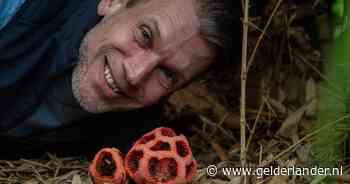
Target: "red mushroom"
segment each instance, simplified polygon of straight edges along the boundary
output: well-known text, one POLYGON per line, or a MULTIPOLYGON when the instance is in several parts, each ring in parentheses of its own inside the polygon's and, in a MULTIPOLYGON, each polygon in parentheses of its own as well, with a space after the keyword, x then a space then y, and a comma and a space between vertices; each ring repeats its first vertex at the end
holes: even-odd
POLYGON ((89 172, 91 176, 94 183, 95 184, 107 184, 105 183, 114 184, 124 184, 126 181, 126 175, 124 167, 123 160, 121 154, 119 150, 115 148, 105 148, 101 150, 100 150, 95 156, 93 161, 89 168, 89 172))
POLYGON ((136 142, 128 153, 125 159, 125 168, 128 175, 138 184, 179 184, 190 183, 196 172, 197 164, 193 156, 188 142, 185 136, 181 135, 178 137, 172 129, 162 127, 154 130, 146 134, 136 142))

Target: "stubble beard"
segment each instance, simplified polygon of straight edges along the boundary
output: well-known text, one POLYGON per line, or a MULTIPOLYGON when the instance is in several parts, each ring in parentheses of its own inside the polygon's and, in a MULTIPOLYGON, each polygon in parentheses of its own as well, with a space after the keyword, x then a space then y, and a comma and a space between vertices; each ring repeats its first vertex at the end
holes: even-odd
POLYGON ((89 66, 91 61, 89 61, 87 53, 88 51, 88 40, 90 33, 91 35, 92 30, 87 33, 83 40, 79 49, 79 60, 73 71, 72 78, 72 88, 73 94, 79 105, 86 111, 94 114, 107 112, 112 111, 128 111, 136 108, 135 107, 126 105, 124 107, 117 104, 112 105, 110 104, 106 104, 102 102, 95 102, 91 101, 91 98, 89 94, 89 86, 87 85, 87 81, 83 81, 87 76, 89 66))
POLYGON ((88 67, 87 48, 88 47, 87 34, 83 40, 80 46, 79 51, 79 60, 73 71, 72 78, 72 88, 73 94, 79 105, 85 110, 91 113, 97 113, 99 112, 97 107, 93 107, 89 101, 89 97, 81 90, 85 88, 86 88, 86 83, 83 82, 83 80, 86 76, 88 67))

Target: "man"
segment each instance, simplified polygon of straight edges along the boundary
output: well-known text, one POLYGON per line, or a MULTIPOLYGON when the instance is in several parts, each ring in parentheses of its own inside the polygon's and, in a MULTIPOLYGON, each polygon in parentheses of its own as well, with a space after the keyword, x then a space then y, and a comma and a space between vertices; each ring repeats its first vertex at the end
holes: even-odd
POLYGON ((101 122, 98 114, 114 111, 130 115, 122 119, 114 114, 114 119, 108 124, 115 124, 117 128, 113 134, 126 133, 124 127, 126 123, 133 132, 144 132, 142 126, 150 126, 145 122, 138 122, 146 116, 133 111, 144 111, 150 115, 149 106, 154 105, 162 99, 191 81, 194 77, 207 70, 214 61, 230 58, 228 54, 231 50, 234 42, 240 43, 239 36, 239 1, 234 3, 229 0, 103 0, 67 1, 57 0, 51 1, 31 0, 24 2, 16 14, 0 31, 0 100, 2 104, 0 108, 0 132, 6 139, 13 138, 55 142, 62 139, 68 141, 74 138, 67 131, 80 137, 85 126, 97 127, 97 129, 91 128, 89 132, 109 131, 101 122), (80 125, 68 130, 63 127, 78 125, 79 121, 80 125), (94 124, 87 124, 88 119, 94 119, 94 124), (57 134, 61 128, 66 129, 57 134))

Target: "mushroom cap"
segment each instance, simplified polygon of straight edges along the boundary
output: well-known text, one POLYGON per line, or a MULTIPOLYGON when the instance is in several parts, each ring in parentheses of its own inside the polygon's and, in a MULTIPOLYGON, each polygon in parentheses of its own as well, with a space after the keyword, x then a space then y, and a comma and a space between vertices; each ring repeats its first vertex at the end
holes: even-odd
POLYGON ((131 149, 128 153, 125 159, 125 168, 128 175, 138 184, 175 184, 190 183, 196 172, 197 164, 193 156, 188 142, 185 136, 181 135, 176 135, 174 131, 170 128, 160 127, 146 134, 136 141, 131 149))
POLYGON ((89 168, 89 172, 91 177, 92 177, 94 184, 103 184, 107 183, 112 184, 124 184, 126 181, 126 175, 124 167, 123 160, 121 154, 119 150, 115 148, 104 148, 99 151, 95 156, 89 168))

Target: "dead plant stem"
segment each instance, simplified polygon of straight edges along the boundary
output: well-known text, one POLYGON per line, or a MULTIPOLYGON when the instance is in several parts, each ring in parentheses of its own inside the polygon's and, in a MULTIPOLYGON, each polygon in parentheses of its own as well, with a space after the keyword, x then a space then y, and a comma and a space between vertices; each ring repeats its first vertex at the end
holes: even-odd
POLYGON ((265 35, 267 30, 269 27, 273 18, 281 4, 283 0, 279 0, 276 5, 267 22, 265 25, 264 29, 263 30, 258 39, 257 43, 256 43, 251 55, 249 59, 248 66, 248 71, 252 64, 255 57, 255 55, 261 43, 261 42, 265 35))
POLYGON ((252 130, 250 133, 250 135, 247 142, 246 150, 248 150, 250 145, 255 133, 258 122, 259 122, 261 113, 265 104, 265 101, 260 105, 259 110, 254 123, 252 130))
MULTIPOLYGON (((247 52, 248 42, 249 20, 249 0, 245 0, 244 10, 243 29, 242 50, 242 56, 241 77, 241 87, 240 114, 240 118, 241 140, 241 153, 240 151, 241 161, 242 167, 246 167, 246 153, 247 155, 246 148, 246 96, 246 91, 247 69, 247 52)), ((245 175, 243 178, 244 184, 248 183, 247 182, 247 178, 245 175)))

